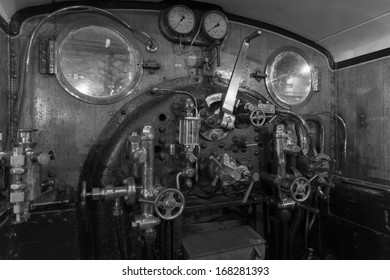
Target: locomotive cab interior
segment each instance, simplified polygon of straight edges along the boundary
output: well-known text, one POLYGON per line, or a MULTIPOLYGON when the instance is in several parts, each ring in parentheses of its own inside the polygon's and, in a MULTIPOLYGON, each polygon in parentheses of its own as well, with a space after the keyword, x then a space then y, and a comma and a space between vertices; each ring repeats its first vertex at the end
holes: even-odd
POLYGON ((365 0, 342 2, 330 1, 329 9, 320 8, 319 1, 299 0, 300 8, 286 1, 238 1, 40 1, 38 6, 27 0, 0 2, 0 259, 244 260, 285 259, 390 259, 389 195, 390 177, 388 144, 389 128, 388 68, 390 46, 386 40, 390 33, 382 25, 390 25, 389 8, 379 0, 376 6, 365 0))

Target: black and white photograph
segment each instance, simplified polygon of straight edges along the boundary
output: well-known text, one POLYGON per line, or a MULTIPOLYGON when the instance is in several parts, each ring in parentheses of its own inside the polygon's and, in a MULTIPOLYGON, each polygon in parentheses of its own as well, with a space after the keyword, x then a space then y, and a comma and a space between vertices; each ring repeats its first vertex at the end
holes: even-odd
MULTIPOLYGON (((32 265, 32 261, 53 261, 59 267, 69 261, 69 265, 95 267, 96 279, 131 277, 135 279, 172 276, 190 279, 228 277, 239 279, 271 278, 296 266, 302 271, 312 263, 318 264, 311 272, 312 277, 322 266, 346 264, 357 269, 363 265, 389 265, 390 249, 390 0, 204 0, 78 1, 56 0, 0 0, 0 270, 32 265), (90 263, 85 260, 102 260, 102 264, 90 263)), ((37 270, 19 272, 21 278, 39 275, 37 270)))

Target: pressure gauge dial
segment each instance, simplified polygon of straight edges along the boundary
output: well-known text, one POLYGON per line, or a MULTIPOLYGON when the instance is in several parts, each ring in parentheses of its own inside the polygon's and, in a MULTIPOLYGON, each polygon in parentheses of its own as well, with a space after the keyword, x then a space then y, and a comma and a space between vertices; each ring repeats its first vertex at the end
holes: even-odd
POLYGON ((202 24, 203 30, 206 35, 213 40, 220 40, 224 38, 227 34, 228 30, 228 20, 227 18, 222 12, 218 11, 209 11, 204 15, 202 24))
POLYGON ((183 5, 176 5, 171 8, 168 13, 168 25, 171 30, 176 33, 180 35, 184 35, 188 34, 192 31, 194 30, 196 21, 195 16, 191 9, 183 5))

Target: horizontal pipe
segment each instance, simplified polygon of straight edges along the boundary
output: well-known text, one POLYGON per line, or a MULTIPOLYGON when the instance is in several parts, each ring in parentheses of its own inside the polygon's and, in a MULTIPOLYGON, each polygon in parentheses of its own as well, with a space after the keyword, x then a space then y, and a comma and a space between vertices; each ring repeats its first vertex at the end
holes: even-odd
POLYGON ((260 181, 263 185, 264 184, 271 186, 275 186, 276 185, 276 181, 278 177, 275 175, 266 173, 262 173, 261 175, 260 173, 260 181))

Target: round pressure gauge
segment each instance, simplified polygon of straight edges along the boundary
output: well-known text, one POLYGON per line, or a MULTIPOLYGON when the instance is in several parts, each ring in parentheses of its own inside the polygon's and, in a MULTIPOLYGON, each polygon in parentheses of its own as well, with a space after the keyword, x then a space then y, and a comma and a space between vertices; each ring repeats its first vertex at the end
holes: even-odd
POLYGON ((220 40, 224 38, 227 34, 228 30, 228 20, 227 18, 222 12, 218 11, 208 11, 203 17, 203 21, 202 25, 204 33, 213 40, 220 40))
POLYGON ((171 8, 168 13, 168 24, 170 29, 174 32, 181 35, 184 35, 189 33, 194 29, 196 20, 194 14, 191 9, 183 5, 176 5, 171 8))

